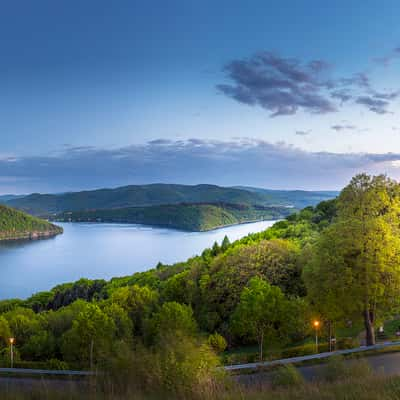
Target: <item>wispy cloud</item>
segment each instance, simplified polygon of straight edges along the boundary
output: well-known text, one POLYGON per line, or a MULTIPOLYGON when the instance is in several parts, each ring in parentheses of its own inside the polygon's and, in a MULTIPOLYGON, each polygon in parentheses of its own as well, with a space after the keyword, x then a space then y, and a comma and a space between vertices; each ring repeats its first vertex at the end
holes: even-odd
POLYGON ((361 171, 390 173, 395 177, 400 174, 399 166, 400 154, 389 153, 383 154, 311 152, 283 143, 274 143, 248 138, 229 141, 214 141, 195 138, 181 141, 157 140, 141 145, 136 145, 114 149, 99 149, 92 147, 69 148, 54 156, 32 157, 17 157, 11 162, 6 159, 0 160, 0 191, 30 192, 62 191, 156 182, 195 183, 213 183, 223 185, 231 185, 242 184, 276 188, 336 189, 341 187, 356 173, 361 171))
POLYGON ((357 127, 355 125, 347 124, 336 124, 332 126, 331 125, 331 129, 336 131, 337 132, 345 131, 350 130, 357 130, 357 127))
POLYGON ((311 132, 311 130, 297 130, 295 133, 296 135, 301 136, 308 136, 311 132))
POLYGON ((393 49, 387 54, 381 57, 377 57, 372 60, 376 63, 384 66, 387 67, 396 59, 400 57, 400 47, 396 47, 393 49))

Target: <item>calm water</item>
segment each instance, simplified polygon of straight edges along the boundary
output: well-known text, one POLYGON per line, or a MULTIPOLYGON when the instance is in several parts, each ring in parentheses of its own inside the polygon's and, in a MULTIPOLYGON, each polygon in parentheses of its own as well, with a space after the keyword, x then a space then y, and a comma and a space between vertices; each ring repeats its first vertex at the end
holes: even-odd
POLYGON ((144 271, 153 267, 160 261, 167 264, 182 261, 194 255, 201 253, 204 248, 209 247, 216 241, 220 243, 225 235, 232 241, 251 233, 261 231, 272 225, 274 221, 264 221, 224 228, 209 232, 193 233, 135 225, 121 224, 87 224, 83 223, 67 224, 58 224, 64 227, 64 234, 45 240, 22 242, 9 242, 0 244, 0 298, 20 297, 25 298, 38 291, 47 290, 58 284, 77 280, 82 277, 108 279, 112 277, 129 275, 135 272, 144 271))

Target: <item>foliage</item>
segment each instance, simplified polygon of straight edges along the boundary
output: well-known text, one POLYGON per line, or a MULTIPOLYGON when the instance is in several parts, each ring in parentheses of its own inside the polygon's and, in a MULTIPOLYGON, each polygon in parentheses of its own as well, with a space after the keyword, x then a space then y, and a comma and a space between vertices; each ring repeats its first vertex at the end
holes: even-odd
POLYGON ((66 211, 73 211, 93 209, 111 209, 127 207, 143 207, 169 204, 190 203, 228 203, 250 205, 256 204, 265 206, 277 204, 292 205, 314 204, 321 200, 335 197, 337 193, 327 192, 305 192, 291 191, 267 193, 258 192, 247 188, 232 188, 213 185, 196 185, 153 184, 149 185, 134 185, 121 187, 113 189, 106 189, 58 194, 34 194, 7 201, 10 206, 24 210, 36 215, 44 215, 57 214, 66 211))
POLYGON ((257 277, 250 279, 249 285, 243 291, 241 295, 240 301, 232 317, 232 329, 239 335, 257 339, 260 350, 260 359, 263 360, 263 349, 264 341, 270 342, 278 338, 282 342, 289 334, 296 315, 291 303, 284 295, 280 289, 257 277))
POLYGON ((153 328, 159 337, 171 336, 178 337, 193 336, 197 330, 197 325, 194 319, 192 310, 190 306, 185 305, 174 302, 168 302, 163 304, 158 312, 152 317, 152 324, 153 328))
POLYGON ((226 350, 227 344, 225 338, 221 335, 215 332, 209 336, 207 341, 211 348, 217 353, 221 353, 226 350))
MULTIPOLYGON (((232 244, 226 236, 221 244, 216 243, 212 249, 206 249, 201 255, 173 265, 160 264, 154 269, 125 277, 114 278, 109 281, 82 279, 76 282, 58 285, 49 291, 35 294, 25 301, 16 299, 0 301, 0 315, 5 321, 5 336, 17 336, 16 348, 25 362, 46 363, 50 358, 66 362, 71 366, 88 368, 93 336, 93 363, 103 363, 106 356, 118 346, 130 348, 139 342, 150 346, 170 340, 171 332, 182 337, 197 335, 198 328, 204 336, 211 335, 208 342, 217 353, 228 345, 232 347, 254 341, 251 335, 238 336, 232 329, 231 320, 243 290, 252 278, 257 277, 280 289, 291 306, 296 308, 295 315, 304 316, 304 302, 298 299, 306 294, 300 273, 304 262, 304 249, 332 219, 336 211, 333 201, 307 209, 276 224, 262 233, 250 235, 232 244), (107 328, 103 340, 98 341, 94 334, 103 322, 107 328), (88 335, 79 335, 82 329, 89 331, 88 335), (96 309, 87 308, 92 304, 96 309)), ((305 330, 297 320, 288 331, 283 341, 296 341, 302 338, 305 330)), ((3 346, 8 346, 3 338, 3 346)))
POLYGON ((94 304, 87 304, 85 308, 80 312, 74 320, 71 329, 64 334, 62 340, 62 352, 63 356, 66 361, 77 362, 81 365, 86 367, 91 367, 92 363, 110 356, 113 339, 116 333, 116 326, 113 320, 101 310, 99 306, 94 304))
POLYGON ((370 177, 364 174, 356 176, 342 192, 337 200, 338 216, 336 221, 323 231, 314 248, 309 265, 304 272, 310 299, 321 314, 330 320, 363 317, 365 324, 368 344, 374 344, 374 325, 377 319, 381 319, 396 311, 399 305, 400 275, 400 234, 398 220, 400 209, 400 196, 399 185, 384 176, 370 177))
POLYGON ((183 203, 185 204, 162 205, 142 207, 132 207, 124 208, 71 211, 65 212, 56 216, 54 220, 72 222, 99 222, 136 223, 150 225, 161 226, 189 231, 205 231, 224 226, 257 220, 268 220, 281 218, 290 214, 292 210, 285 207, 273 206, 269 207, 265 206, 252 206, 244 204, 216 203, 199 203, 191 204, 183 203))
MULTIPOLYGON (((343 198, 351 204, 345 189, 339 200, 326 201, 289 216, 263 232, 253 234, 232 243, 227 238, 189 260, 171 265, 159 264, 152 270, 106 281, 82 279, 76 282, 59 285, 47 292, 37 293, 25 301, 13 300, 0 301, 0 330, 5 332, 3 336, 13 335, 17 338, 16 349, 24 361, 46 362, 50 360, 59 360, 73 366, 86 368, 91 364, 102 366, 117 349, 138 350, 141 345, 146 352, 161 354, 167 344, 182 339, 198 343, 199 337, 205 338, 208 348, 217 352, 245 345, 266 342, 268 351, 283 355, 307 353, 314 345, 294 346, 311 333, 310 321, 312 315, 321 316, 322 321, 335 320, 344 323, 342 309, 346 311, 346 318, 355 319, 354 304, 345 304, 353 299, 330 294, 329 289, 345 278, 345 274, 336 277, 334 270, 325 270, 323 274, 312 275, 315 265, 331 259, 326 257, 331 247, 339 246, 351 234, 339 236, 339 231, 335 231, 345 217, 343 198), (308 295, 304 284, 303 277, 307 280, 308 295), (322 300, 330 297, 331 303, 322 300), (289 350, 281 350, 287 344, 289 350), (310 280, 315 284, 315 291, 310 280)), ((388 271, 393 273, 393 268, 385 262, 388 271)), ((396 306, 390 296, 386 300, 396 306)), ((2 346, 6 349, 7 343, 3 338, 2 346)), ((379 197, 379 190, 370 195, 379 197)), ((378 215, 385 224, 386 217, 378 215)), ((377 306, 385 305, 381 299, 377 306)), ((378 318, 384 318, 381 311, 378 318)), ((343 341, 338 337, 338 345, 343 341)))
POLYGON ((56 226, 38 218, 29 215, 21 211, 15 210, 9 207, 0 204, 0 240, 6 240, 27 239, 44 236, 50 236, 62 233, 62 228, 56 226))
POLYGON ((303 377, 297 368, 290 364, 288 364, 279 367, 272 372, 272 386, 275 387, 296 386, 300 385, 304 383, 304 379, 303 377))

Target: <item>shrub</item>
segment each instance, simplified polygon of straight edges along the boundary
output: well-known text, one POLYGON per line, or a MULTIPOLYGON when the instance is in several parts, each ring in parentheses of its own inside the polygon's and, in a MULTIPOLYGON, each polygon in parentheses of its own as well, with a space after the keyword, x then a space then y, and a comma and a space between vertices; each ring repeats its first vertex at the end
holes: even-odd
POLYGON ((46 363, 46 368, 52 370, 68 370, 69 368, 68 364, 65 362, 54 358, 49 360, 46 363))
POLYGON ((114 358, 109 358, 103 367, 108 373, 104 380, 104 385, 108 385, 122 395, 131 393, 160 396, 160 398, 187 399, 197 399, 211 398, 223 384, 225 375, 223 370, 219 368, 219 361, 217 357, 207 344, 198 343, 194 338, 182 336, 163 337, 163 341, 150 348, 138 343, 133 351, 124 343, 120 342, 114 358))
MULTIPOLYGON (((300 346, 293 347, 282 350, 281 354, 281 358, 288 358, 301 356, 315 354, 316 350, 316 347, 314 343, 311 343, 300 346)), ((329 351, 329 345, 326 343, 320 343, 318 347, 318 352, 325 352, 329 351)))
POLYGON ((208 338, 208 344, 213 348, 216 353, 221 353, 226 349, 227 345, 227 343, 224 337, 217 333, 213 333, 215 334, 211 334, 208 338))
POLYGON ((304 383, 303 377, 296 367, 290 364, 281 366, 272 372, 272 383, 273 387, 288 386, 296 386, 304 383))

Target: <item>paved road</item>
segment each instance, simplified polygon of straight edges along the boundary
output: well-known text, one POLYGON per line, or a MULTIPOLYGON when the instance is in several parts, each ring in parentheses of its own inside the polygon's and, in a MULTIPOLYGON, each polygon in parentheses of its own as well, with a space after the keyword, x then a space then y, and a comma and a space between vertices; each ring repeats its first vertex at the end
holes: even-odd
MULTIPOLYGON (((400 352, 395 353, 390 353, 365 357, 374 372, 390 376, 393 375, 400 375, 400 352)), ((235 377, 238 382, 245 385, 262 385, 269 382, 271 378, 271 372, 261 372, 257 373, 244 375, 238 375, 235 377)), ((305 380, 310 381, 315 380, 322 377, 324 373, 324 368, 327 367, 323 364, 316 364, 318 365, 302 366, 298 366, 297 368, 304 378, 305 380)), ((349 364, 357 362, 357 359, 349 359, 344 361, 349 364)))
POLYGON ((377 350, 385 348, 388 348, 400 345, 400 341, 381 343, 372 346, 366 346, 350 349, 343 350, 339 350, 334 352, 328 352, 309 355, 269 361, 252 363, 231 365, 226 366, 223 368, 227 371, 252 370, 262 367, 267 367, 279 365, 290 364, 294 364, 305 361, 312 360, 319 360, 325 359, 331 357, 335 355, 343 355, 355 353, 360 353, 373 350, 377 350))
POLYGON ((73 393, 78 392, 80 393, 86 390, 89 386, 88 382, 82 379, 78 380, 62 379, 57 378, 53 379, 49 378, 17 377, 0 376, 0 393, 12 391, 21 391, 23 392, 38 389, 44 389, 47 391, 61 391, 65 393, 73 393))

